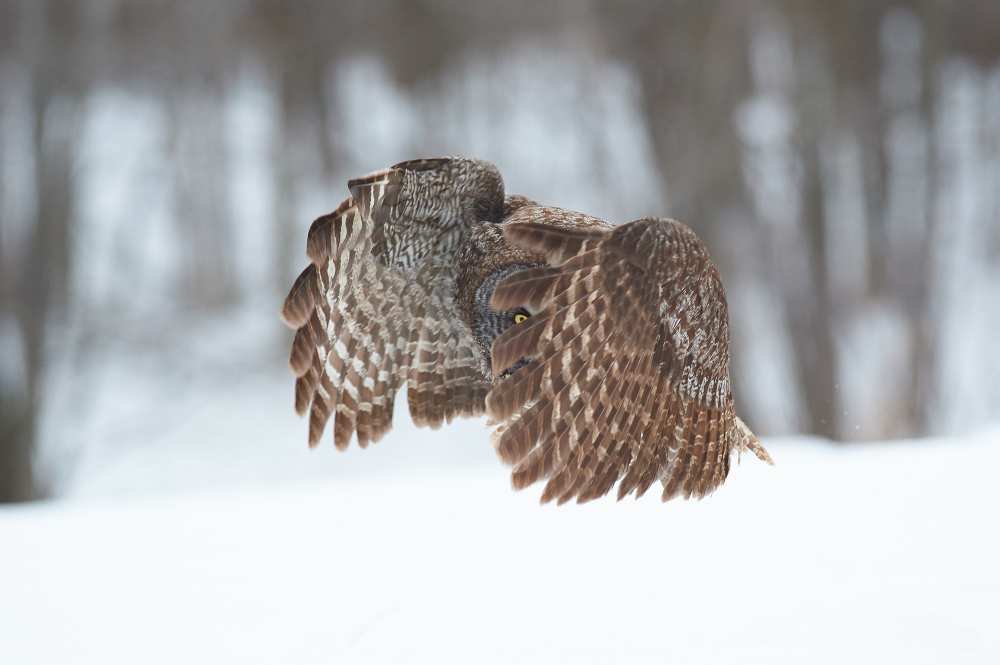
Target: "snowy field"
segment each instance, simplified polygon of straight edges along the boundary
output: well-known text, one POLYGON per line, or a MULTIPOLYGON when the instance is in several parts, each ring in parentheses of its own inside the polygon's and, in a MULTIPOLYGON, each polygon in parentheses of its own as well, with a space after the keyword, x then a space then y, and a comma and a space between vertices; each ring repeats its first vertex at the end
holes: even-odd
MULTIPOLYGON (((707 67, 649 46, 641 35, 681 35, 703 20, 685 9, 654 31, 627 11, 527 12, 527 32, 504 20, 481 35, 435 21, 433 64, 398 46, 393 30, 343 41, 312 31, 294 11, 266 37, 266 3, 202 3, 212 11, 134 11, 121 23, 111 2, 49 21, 26 8, 15 9, 17 46, 0 65, 0 263, 13 276, 34 274, 31 265, 68 265, 64 295, 57 269, 17 308, 0 311, 0 383, 42 387, 35 455, 40 484, 59 498, 29 506, 0 506, 0 665, 47 663, 608 663, 1000 665, 1000 385, 995 331, 1000 327, 1000 113, 1000 67, 950 37, 977 14, 864 7, 870 29, 848 35, 867 67, 833 35, 809 32, 811 10, 736 11, 702 36, 721 47, 707 67), (768 438, 775 468, 745 457, 718 494, 702 502, 661 505, 655 490, 644 500, 540 507, 541 486, 514 494, 482 422, 464 421, 436 433, 414 429, 400 397, 395 431, 371 450, 306 449, 306 423, 292 414, 292 380, 284 366, 291 335, 277 320, 283 291, 297 273, 309 222, 345 197, 347 179, 402 159, 452 153, 496 161, 509 191, 621 221, 652 214, 679 216, 703 229, 728 283, 738 407, 762 432, 818 431, 805 396, 810 388, 835 400, 836 430, 849 439, 885 438, 922 422, 951 438, 839 446, 809 438, 768 438), (829 317, 830 372, 794 360, 829 317), (281 78, 299 51, 310 54, 299 77, 281 78), (45 322, 45 336, 25 336, 24 316, 45 322), (38 378, 22 359, 41 340, 38 378), (58 239, 59 251, 38 253, 37 238, 58 239), (23 54, 18 46, 51 43, 61 47, 23 54), (670 60, 667 81, 649 58, 670 60), (838 98, 840 119, 823 106, 838 98), (294 240, 296 267, 283 257, 294 240)), ((343 13, 341 32, 379 10, 343 13)))
POLYGON ((539 507, 540 487, 514 494, 479 422, 465 422, 436 434, 415 431, 401 416, 397 431, 370 451, 304 450, 304 424, 287 413, 287 385, 268 379, 194 410, 183 425, 163 430, 166 440, 133 447, 113 458, 89 460, 65 499, 27 507, 0 509, 0 663, 639 663, 1000 663, 997 607, 1000 602, 1000 539, 996 524, 1000 430, 961 439, 838 447, 807 439, 768 440, 776 467, 744 457, 720 492, 702 502, 661 504, 654 495, 643 500, 539 507))

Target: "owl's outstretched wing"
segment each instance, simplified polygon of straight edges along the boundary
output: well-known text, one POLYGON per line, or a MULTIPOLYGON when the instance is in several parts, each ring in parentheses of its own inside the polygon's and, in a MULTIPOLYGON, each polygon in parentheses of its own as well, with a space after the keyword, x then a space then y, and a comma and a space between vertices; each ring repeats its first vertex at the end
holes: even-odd
POLYGON ((512 480, 517 489, 548 477, 542 500, 585 501, 605 495, 619 479, 618 499, 631 492, 641 497, 655 480, 663 482, 662 498, 706 496, 727 477, 731 451, 747 449, 770 461, 757 439, 735 414, 729 376, 729 341, 727 307, 720 276, 701 240, 687 226, 672 220, 642 219, 610 230, 559 228, 535 224, 507 224, 504 237, 513 244, 546 255, 549 266, 516 273, 497 285, 491 304, 499 309, 525 305, 539 310, 535 316, 501 334, 492 345, 493 372, 498 373, 524 357, 530 363, 494 386, 487 399, 487 413, 500 423, 493 440, 502 459, 514 466, 512 480))
POLYGON ((308 234, 307 253, 311 262, 296 280, 281 310, 284 321, 296 331, 289 361, 295 376, 295 409, 301 415, 309 412, 309 444, 316 445, 331 417, 336 447, 344 449, 355 433, 362 448, 382 437, 391 427, 395 394, 406 383, 411 414, 415 424, 434 427, 455 417, 481 414, 488 385, 484 379, 482 355, 467 325, 462 322, 455 307, 455 253, 476 222, 493 220, 503 213, 503 181, 493 165, 457 157, 405 162, 349 182, 350 196, 334 212, 315 220, 308 234))

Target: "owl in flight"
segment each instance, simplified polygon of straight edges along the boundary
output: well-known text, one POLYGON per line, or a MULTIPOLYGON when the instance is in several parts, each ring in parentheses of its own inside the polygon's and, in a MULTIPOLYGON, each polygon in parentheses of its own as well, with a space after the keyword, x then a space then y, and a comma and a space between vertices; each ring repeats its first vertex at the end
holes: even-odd
POLYGON ((518 195, 506 196, 500 172, 491 163, 463 158, 411 160, 348 182, 351 197, 311 225, 306 243, 310 263, 294 282, 281 313, 295 333, 289 363, 295 375, 295 410, 309 416, 309 444, 314 447, 331 421, 335 447, 345 449, 354 436, 363 449, 390 430, 396 392, 405 384, 411 416, 416 425, 435 428, 459 416, 489 415, 498 456, 510 466, 515 489, 547 479, 541 501, 586 501, 606 495, 617 482, 617 496, 643 495, 656 480, 662 485, 662 499, 703 497, 726 479, 733 451, 749 450, 768 463, 768 453, 735 412, 729 374, 728 314, 723 285, 703 243, 690 228, 674 220, 647 218, 616 226, 585 214, 542 205, 518 195))

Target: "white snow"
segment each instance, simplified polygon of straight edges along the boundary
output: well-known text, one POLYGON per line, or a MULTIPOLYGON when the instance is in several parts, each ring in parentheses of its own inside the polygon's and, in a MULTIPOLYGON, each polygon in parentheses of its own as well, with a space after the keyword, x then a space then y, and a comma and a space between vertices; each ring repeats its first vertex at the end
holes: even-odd
MULTIPOLYGON (((0 663, 610 663, 1000 663, 996 608, 1000 597, 1000 540, 996 525, 1000 430, 961 439, 839 446, 806 439, 769 440, 775 468, 745 456, 718 494, 700 502, 662 504, 655 498, 557 507, 537 505, 539 488, 514 493, 480 423, 466 422, 437 433, 416 432, 403 416, 396 431, 369 451, 303 450, 304 423, 274 417, 276 405, 252 418, 219 419, 222 399, 179 430, 167 430, 175 444, 135 448, 102 475, 92 466, 64 500, 0 511, 0 663), (245 437, 246 457, 238 446, 215 444, 228 436, 245 437), (187 458, 188 468, 164 463, 187 458), (206 457, 188 454, 201 445, 206 457)), ((274 398, 253 382, 245 388, 264 399, 274 398)))

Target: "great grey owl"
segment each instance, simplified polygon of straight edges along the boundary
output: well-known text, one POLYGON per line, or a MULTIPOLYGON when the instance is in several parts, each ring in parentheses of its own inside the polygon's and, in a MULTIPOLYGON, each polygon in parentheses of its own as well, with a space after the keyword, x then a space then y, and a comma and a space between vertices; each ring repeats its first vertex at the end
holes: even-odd
POLYGON ((331 418, 335 446, 343 450, 355 435, 361 448, 378 440, 390 429, 396 392, 406 384, 411 417, 417 425, 435 427, 458 416, 488 415, 494 427, 493 441, 501 460, 513 466, 512 483, 517 489, 547 478, 541 501, 585 501, 605 495, 618 482, 618 496, 641 495, 659 479, 663 500, 705 496, 726 480, 733 451, 749 450, 771 462, 760 442, 735 414, 729 375, 728 307, 719 274, 701 240, 686 226, 674 220, 647 218, 616 226, 585 214, 540 205, 522 196, 506 196, 500 172, 491 163, 463 158, 439 158, 403 162, 349 182, 350 196, 332 213, 315 220, 307 236, 309 263, 294 283, 281 311, 285 322, 296 331, 289 361, 295 376, 295 411, 309 414, 309 444, 316 445, 331 418))

